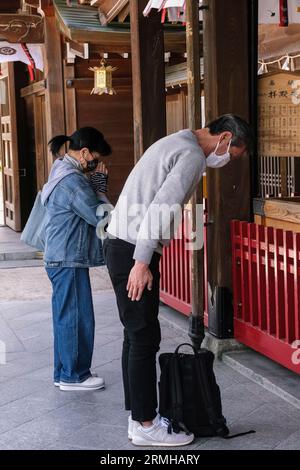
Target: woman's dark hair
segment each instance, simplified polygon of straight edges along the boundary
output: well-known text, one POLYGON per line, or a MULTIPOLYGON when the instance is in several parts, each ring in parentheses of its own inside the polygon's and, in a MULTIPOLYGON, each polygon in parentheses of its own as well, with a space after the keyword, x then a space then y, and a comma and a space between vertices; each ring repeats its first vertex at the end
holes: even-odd
POLYGON ((87 147, 90 152, 97 152, 103 156, 107 156, 111 154, 111 148, 104 138, 103 134, 96 129, 92 127, 84 127, 74 132, 71 136, 61 135, 54 137, 50 140, 48 144, 50 148, 51 153, 56 156, 58 155, 61 148, 66 142, 70 142, 69 147, 70 150, 80 150, 87 147))
POLYGON ((228 131, 232 133, 233 137, 231 145, 239 147, 245 145, 248 152, 251 153, 253 149, 253 139, 254 141, 253 131, 250 125, 246 121, 239 117, 232 114, 226 114, 213 121, 206 126, 209 130, 212 135, 217 135, 222 133, 228 131))

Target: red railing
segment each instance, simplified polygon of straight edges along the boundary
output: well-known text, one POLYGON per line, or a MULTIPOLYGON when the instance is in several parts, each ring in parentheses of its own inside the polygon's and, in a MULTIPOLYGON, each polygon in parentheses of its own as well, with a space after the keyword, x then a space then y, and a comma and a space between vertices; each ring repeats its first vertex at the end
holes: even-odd
MULTIPOLYGON (((183 314, 188 315, 192 312, 192 289, 191 280, 192 258, 192 251, 186 249, 186 245, 189 241, 183 235, 178 239, 173 239, 169 247, 164 249, 160 267, 161 277, 161 284, 160 297, 163 302, 183 314)), ((207 234, 204 226, 204 284, 205 306, 205 324, 207 327, 208 321, 208 310, 207 281, 207 262, 206 258, 207 234)), ((188 233, 187 227, 191 225, 191 211, 185 208, 182 227, 181 229, 183 234, 188 233)), ((205 207, 204 222, 206 222, 207 212, 205 207)))
POLYGON ((235 338, 239 341, 281 364, 295 372, 300 373, 300 364, 295 351, 298 345, 295 341, 300 340, 300 234, 246 222, 232 221, 231 227, 232 243, 232 261, 234 308, 234 324, 235 338))
POLYGON ((181 231, 182 236, 177 239, 172 240, 170 246, 164 249, 161 261, 161 284, 160 297, 163 302, 178 311, 186 315, 191 314, 191 251, 186 249, 186 245, 187 241, 184 234, 187 233, 185 229, 190 222, 191 214, 190 210, 185 210, 181 231))

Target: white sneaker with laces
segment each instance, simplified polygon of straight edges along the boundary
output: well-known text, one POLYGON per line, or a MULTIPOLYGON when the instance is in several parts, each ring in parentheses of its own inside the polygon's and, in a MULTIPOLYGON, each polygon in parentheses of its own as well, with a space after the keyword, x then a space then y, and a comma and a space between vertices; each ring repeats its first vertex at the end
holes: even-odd
POLYGON ((193 442, 194 438, 193 433, 189 434, 182 432, 178 433, 174 433, 171 428, 170 422, 167 418, 160 417, 157 415, 153 422, 152 426, 148 428, 141 425, 136 426, 134 429, 132 439, 132 444, 139 446, 143 446, 147 447, 152 446, 158 447, 162 446, 169 447, 184 446, 189 444, 193 442))
POLYGON ((136 421, 132 420, 131 414, 128 418, 128 439, 131 440, 132 440, 133 435, 136 425, 137 427, 140 423, 136 421))
MULTIPOLYGON (((60 382, 54 381, 54 385, 55 387, 59 387, 60 386, 60 382)), ((91 373, 91 376, 94 377, 98 377, 98 374, 96 373, 91 373)))
POLYGON ((105 387, 105 383, 103 378, 99 377, 94 377, 92 376, 82 382, 74 383, 60 382, 59 386, 61 391, 89 391, 101 389, 105 387))

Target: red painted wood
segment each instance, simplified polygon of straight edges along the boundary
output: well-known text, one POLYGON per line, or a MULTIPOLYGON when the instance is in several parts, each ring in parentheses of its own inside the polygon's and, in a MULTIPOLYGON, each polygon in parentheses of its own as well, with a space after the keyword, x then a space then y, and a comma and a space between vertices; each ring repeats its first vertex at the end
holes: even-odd
POLYGON ((257 292, 254 287, 256 283, 256 275, 255 264, 253 260, 253 254, 252 256, 253 251, 252 240, 255 236, 256 230, 255 224, 247 224, 247 234, 248 256, 248 278, 249 300, 249 310, 250 320, 251 324, 257 324, 257 292))
POLYGON ((191 314, 191 265, 190 261, 191 257, 191 251, 186 249, 186 245, 188 241, 186 235, 188 234, 189 220, 190 215, 189 211, 185 211, 182 227, 178 230, 182 232, 183 236, 172 240, 170 246, 164 249, 160 267, 161 276, 160 293, 160 297, 162 301, 171 307, 186 315, 191 314))
POLYGON ((295 337, 295 327, 294 318, 295 314, 294 303, 294 279, 291 270, 293 258, 295 254, 293 250, 293 233, 288 231, 287 233, 285 230, 284 235, 284 292, 285 320, 286 338, 289 343, 293 342, 296 338, 295 337))
POLYGON ((266 245, 265 258, 265 268, 266 290, 266 314, 267 330, 269 334, 275 334, 276 332, 275 302, 275 290, 274 267, 274 229, 270 227, 265 227, 265 241, 266 245))
POLYGON ((274 230, 274 265, 275 287, 275 303, 276 325, 276 334, 277 338, 281 339, 285 339, 285 326, 284 315, 281 314, 281 310, 284 303, 283 277, 282 264, 283 259, 282 250, 280 254, 280 249, 283 245, 283 230, 274 230))
POLYGON ((176 310, 185 315, 190 315, 191 311, 191 305, 182 301, 182 300, 178 299, 172 295, 166 292, 161 291, 160 293, 160 297, 161 301, 175 310, 176 310))
POLYGON ((300 313, 299 315, 300 309, 300 284, 299 280, 300 274, 300 233, 293 233, 293 242, 295 255, 294 258, 294 296, 295 314, 296 312, 295 319, 295 333, 296 339, 300 339, 300 313))
POLYGON ((277 362, 296 373, 300 375, 300 364, 293 363, 293 355, 296 351, 287 343, 285 341, 279 340, 273 336, 251 325, 241 321, 242 320, 235 319, 234 324, 235 338, 240 342, 244 344, 269 358, 277 362))
POLYGON ((265 234, 264 227, 257 225, 256 228, 256 252, 257 284, 258 306, 258 326, 262 329, 266 329, 266 298, 265 294, 266 288, 266 283, 264 266, 265 258, 265 234))
POLYGON ((235 338, 241 342, 300 374, 300 365, 292 361, 292 357, 297 355, 293 345, 294 341, 300 337, 300 235, 278 229, 270 228, 238 221, 231 222, 232 255, 233 294, 235 329, 235 338), (242 316, 239 307, 242 298, 243 305, 242 316))

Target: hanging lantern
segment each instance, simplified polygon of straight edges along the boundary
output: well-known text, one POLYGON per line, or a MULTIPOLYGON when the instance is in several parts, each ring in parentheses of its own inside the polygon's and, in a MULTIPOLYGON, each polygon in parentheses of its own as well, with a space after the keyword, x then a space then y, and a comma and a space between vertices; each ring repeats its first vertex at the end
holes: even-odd
POLYGON ((101 95, 105 93, 111 95, 116 94, 115 90, 112 87, 112 72, 118 69, 114 67, 107 65, 106 59, 102 59, 100 63, 102 65, 99 67, 93 67, 88 69, 94 72, 94 87, 91 94, 96 94, 101 95))

